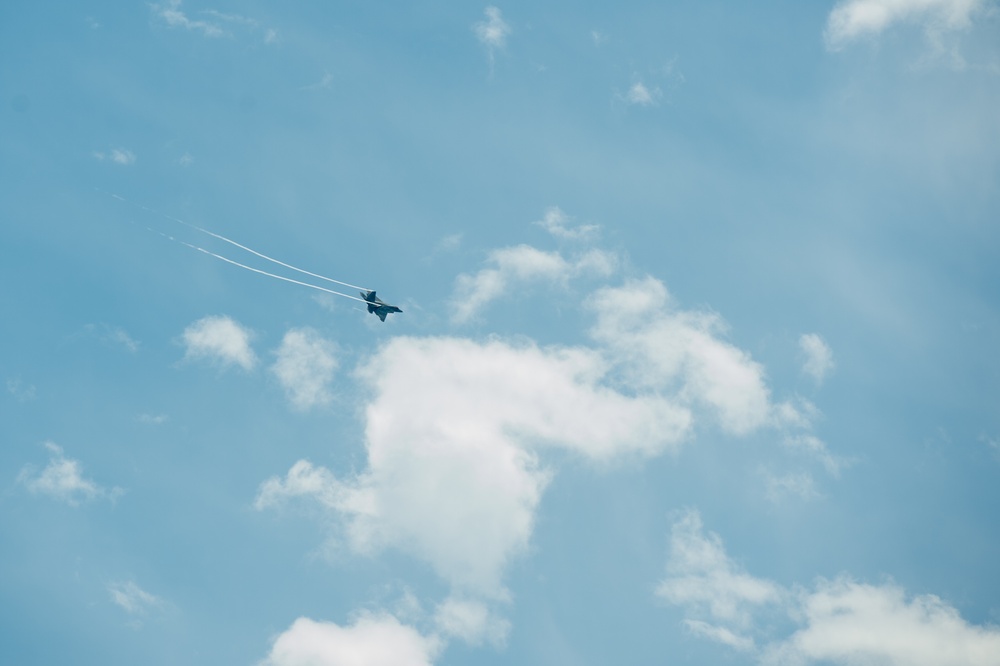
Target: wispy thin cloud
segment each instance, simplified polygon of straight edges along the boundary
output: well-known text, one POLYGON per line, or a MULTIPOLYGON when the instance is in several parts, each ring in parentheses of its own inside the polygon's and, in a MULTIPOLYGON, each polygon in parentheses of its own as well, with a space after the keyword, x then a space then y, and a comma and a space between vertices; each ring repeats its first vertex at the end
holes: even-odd
POLYGON ((774 503, 780 503, 790 497, 808 501, 820 497, 820 493, 816 489, 812 475, 807 472, 800 472, 776 476, 765 472, 766 489, 765 493, 767 498, 774 503))
POLYGON ((478 22, 472 27, 477 39, 487 48, 491 70, 494 62, 494 54, 496 50, 503 49, 506 45, 507 38, 511 31, 509 24, 503 18, 500 9, 494 6, 487 6, 484 11, 487 20, 478 22))
POLYGON ((433 622, 437 629, 442 635, 459 639, 472 646, 478 646, 487 643, 501 648, 506 642, 511 626, 509 621, 498 617, 490 611, 489 606, 481 601, 452 596, 438 605, 434 613, 433 622))
POLYGON ((464 234, 458 233, 447 235, 441 238, 435 246, 435 252, 452 252, 458 249, 461 245, 464 234))
POLYGON ((102 151, 95 151, 91 154, 99 161, 107 161, 124 166, 128 166, 134 164, 136 160, 135 154, 130 150, 122 148, 113 148, 106 152, 102 151))
POLYGON ((726 554, 721 538, 717 534, 705 532, 699 512, 690 508, 683 512, 671 528, 670 555, 667 564, 667 575, 656 588, 656 595, 672 604, 690 608, 696 619, 709 618, 714 624, 731 627, 728 635, 721 632, 702 632, 709 637, 732 644, 733 640, 745 645, 746 637, 732 635, 732 629, 743 633, 751 625, 754 612, 760 607, 781 603, 785 592, 773 582, 753 577, 726 554))
POLYGON ((122 346, 130 352, 134 353, 138 351, 140 343, 133 338, 122 328, 115 327, 110 330, 109 334, 112 341, 122 346))
POLYGON ((463 234, 458 233, 449 234, 441 238, 436 242, 428 255, 422 258, 423 263, 432 263, 434 259, 440 255, 448 254, 456 252, 462 245, 463 239, 463 234))
POLYGON ((756 647, 753 638, 746 636, 742 636, 727 628, 721 626, 717 626, 701 620, 685 619, 682 624, 693 634, 728 646, 739 651, 752 651, 756 647))
POLYGON ((804 373, 810 375, 820 385, 829 373, 834 368, 833 353, 830 347, 819 334, 811 333, 802 335, 799 340, 799 346, 805 357, 802 369, 804 373))
POLYGON ((20 402, 26 402, 35 399, 37 393, 35 385, 25 383, 19 378, 8 378, 6 382, 7 392, 20 402))
POLYGON ((809 434, 803 434, 785 437, 784 444, 787 448, 804 453, 819 461, 831 476, 838 477, 842 469, 849 466, 853 461, 837 457, 831 454, 825 443, 816 436, 809 434))
POLYGON ((591 250, 568 260, 557 252, 544 252, 526 244, 492 251, 487 261, 488 266, 473 275, 461 274, 456 280, 453 298, 453 322, 464 323, 475 318, 486 305, 500 297, 517 285, 540 281, 558 284, 564 284, 571 278, 589 274, 607 277, 617 269, 617 258, 612 254, 598 250, 591 250))
POLYGON ((328 72, 324 74, 320 80, 314 83, 303 86, 298 89, 301 91, 309 91, 327 89, 331 87, 333 80, 333 76, 328 72))
POLYGON ((996 437, 990 437, 984 434, 980 436, 980 440, 991 450, 995 458, 1000 462, 1000 438, 996 437))
POLYGON ((277 29, 263 26, 257 19, 247 16, 210 9, 205 9, 195 12, 200 18, 191 18, 182 8, 182 0, 167 0, 162 3, 153 3, 149 5, 154 16, 170 27, 198 33, 209 38, 233 37, 237 34, 260 36, 262 43, 269 45, 277 43, 279 36, 277 29))
POLYGON ((120 327, 106 324, 87 324, 84 328, 85 334, 89 336, 93 336, 104 342, 119 346, 131 353, 136 353, 139 349, 140 345, 139 341, 135 340, 127 331, 120 327))
POLYGON ((659 106, 667 97, 667 95, 677 90, 686 80, 678 65, 678 59, 675 55, 663 65, 649 68, 643 74, 633 73, 631 86, 623 93, 615 89, 614 98, 630 106, 649 107, 659 106))
POLYGON ((108 591, 112 602, 121 608, 127 613, 134 616, 146 614, 149 610, 161 606, 163 602, 160 598, 146 591, 133 581, 114 582, 108 585, 108 591))
POLYGON ((818 579, 811 588, 797 585, 791 588, 749 574, 728 555, 718 534, 705 531, 697 511, 689 510, 673 525, 666 578, 656 587, 656 595, 684 610, 684 625, 696 635, 741 651, 755 653, 757 662, 765 664, 906 664, 910 666, 937 666, 944 663, 959 666, 995 666, 1000 649, 1000 630, 993 626, 971 624, 961 617, 958 610, 935 595, 908 595, 904 589, 890 582, 877 585, 863 583, 844 573, 833 580, 818 579), (772 621, 776 612, 791 620, 791 625, 772 621), (776 635, 776 627, 784 625, 783 635, 776 635))
POLYGON ((45 495, 75 507, 82 502, 102 498, 114 500, 123 493, 123 489, 117 487, 109 489, 102 487, 92 480, 84 477, 81 462, 65 456, 62 448, 52 442, 46 442, 45 447, 49 452, 49 463, 39 472, 33 465, 27 465, 21 471, 17 479, 31 494, 45 495))
POLYGON ((641 106, 653 106, 657 105, 659 100, 662 96, 662 93, 658 87, 651 88, 647 87, 643 82, 637 81, 628 89, 623 98, 629 104, 641 106))
POLYGON ((534 223, 541 227, 557 238, 569 240, 588 240, 594 237, 599 230, 599 225, 571 225, 571 219, 557 205, 547 208, 542 219, 534 223))
POLYGON ((329 403, 332 399, 329 387, 338 366, 336 355, 336 346, 331 342, 321 337, 315 330, 307 328, 291 329, 286 333, 276 354, 277 358, 271 369, 281 385, 293 407, 303 411, 329 403))
POLYGON ((152 414, 144 413, 137 416, 136 420, 141 423, 151 425, 161 425, 165 423, 169 420, 168 416, 164 414, 152 414))
POLYGON ((828 16, 824 36, 828 49, 835 51, 864 36, 877 36, 894 24, 905 22, 920 23, 930 35, 938 35, 943 32, 961 30, 970 26, 975 15, 987 6, 986 0, 845 0, 836 5, 828 16))
POLYGON ((154 3, 149 6, 153 13, 170 27, 183 29, 200 33, 207 37, 219 38, 227 34, 217 23, 189 18, 181 8, 182 0, 168 0, 161 4, 154 3))
MULTIPOLYGON (((260 24, 257 20, 247 17, 241 15, 225 13, 212 9, 206 9, 199 13, 206 15, 223 22, 232 23, 249 27, 256 27, 260 24)), ((179 7, 180 2, 177 0, 176 3, 179 7)))

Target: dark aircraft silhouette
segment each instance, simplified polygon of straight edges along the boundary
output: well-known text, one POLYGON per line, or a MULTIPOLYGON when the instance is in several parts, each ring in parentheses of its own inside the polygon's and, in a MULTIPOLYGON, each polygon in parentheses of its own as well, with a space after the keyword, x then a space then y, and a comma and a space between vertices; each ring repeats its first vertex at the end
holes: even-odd
POLYGON ((359 293, 368 304, 367 308, 369 313, 374 313, 384 322, 388 314, 395 313, 402 313, 401 309, 393 305, 388 304, 376 297, 376 292, 373 290, 369 291, 363 291, 359 293))

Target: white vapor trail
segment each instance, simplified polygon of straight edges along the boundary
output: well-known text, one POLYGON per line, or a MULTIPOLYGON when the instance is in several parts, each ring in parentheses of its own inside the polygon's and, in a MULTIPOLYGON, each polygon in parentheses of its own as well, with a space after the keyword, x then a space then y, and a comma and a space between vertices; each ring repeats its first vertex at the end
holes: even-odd
MULTIPOLYGON (((370 289, 337 280, 299 268, 263 254, 226 237, 167 214, 130 201, 116 194, 108 193, 114 198, 133 205, 147 212, 158 215, 223 241, 271 262, 309 276, 344 286, 365 291, 370 291, 370 289)), ((300 284, 306 283, 296 282, 300 284)))
POLYGON ((268 272, 248 266, 190 243, 180 240, 151 228, 147 227, 149 231, 159 234, 172 241, 177 242, 190 248, 201 252, 228 263, 247 270, 253 272, 280 280, 307 287, 367 304, 368 302, 361 298, 326 288, 268 272))

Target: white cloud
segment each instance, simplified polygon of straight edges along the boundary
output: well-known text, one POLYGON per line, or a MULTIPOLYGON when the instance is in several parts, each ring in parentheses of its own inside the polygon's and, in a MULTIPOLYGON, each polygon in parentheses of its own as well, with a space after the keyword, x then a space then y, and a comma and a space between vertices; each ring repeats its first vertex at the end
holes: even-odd
POLYGON ((811 500, 819 497, 819 493, 816 489, 813 477, 807 471, 776 476, 766 473, 765 477, 767 498, 773 502, 780 502, 790 495, 802 500, 811 500))
POLYGON ((663 65, 660 73, 669 85, 675 87, 685 83, 686 79, 678 64, 678 57, 674 56, 663 65))
POLYGON ((600 228, 596 225, 588 225, 572 226, 568 224, 571 219, 558 207, 554 206, 546 209, 543 219, 535 223, 557 238, 572 240, 586 240, 592 238, 600 228))
POLYGON ((831 582, 820 578, 812 589, 797 587, 791 590, 748 574, 731 561, 717 535, 704 532, 698 512, 688 511, 673 526, 667 578, 655 589, 659 596, 685 610, 684 624, 695 634, 742 651, 755 651, 760 663, 778 666, 806 666, 810 664, 912 666, 1000 666, 1000 628, 977 626, 963 620, 956 609, 932 594, 909 597, 903 589, 891 583, 876 585, 861 583, 843 575, 831 582), (782 637, 771 638, 784 623, 774 623, 767 614, 775 610, 783 611, 791 623, 782 637), (707 622, 699 617, 710 616, 714 623, 707 622), (751 633, 764 640, 755 642, 751 633))
POLYGON ((10 394, 20 402, 26 402, 34 399, 37 394, 36 387, 30 384, 26 384, 19 378, 8 378, 6 382, 6 387, 9 394, 10 394))
POLYGON ((144 413, 137 416, 137 421, 144 424, 153 425, 161 425, 165 423, 169 420, 168 416, 164 414, 152 414, 144 413))
POLYGON ((460 233, 446 235, 436 244, 435 251, 440 252, 451 252, 456 250, 461 246, 463 235, 460 233))
POLYGON ((257 359, 250 346, 251 332, 228 316, 207 316, 189 325, 183 333, 182 339, 186 347, 185 359, 199 359, 204 358, 216 361, 223 365, 237 365, 248 371, 254 367, 257 359))
POLYGON ((195 160, 193 156, 189 153, 185 152, 177 161, 178 165, 183 167, 187 167, 193 164, 195 160))
POLYGON ((973 15, 987 3, 983 0, 844 0, 834 7, 828 18, 824 34, 828 48, 835 50, 864 35, 877 35, 894 23, 905 21, 921 22, 930 32, 961 29, 970 26, 973 15))
POLYGON ((987 445, 992 451, 995 457, 1000 461, 1000 438, 993 438, 986 435, 982 434, 979 439, 987 445))
POLYGON ((488 643, 496 647, 502 647, 505 643, 510 630, 510 622, 493 614, 485 603, 473 600, 450 597, 437 606, 433 619, 435 627, 444 637, 457 638, 472 646, 477 646, 488 643))
POLYGON ((133 164, 136 160, 135 154, 130 150, 122 148, 113 148, 108 152, 94 151, 93 156, 100 161, 109 160, 117 164, 125 166, 133 164))
POLYGON ((121 346, 131 353, 137 352, 141 344, 129 335, 129 333, 122 328, 103 324, 100 325, 88 324, 83 328, 87 333, 107 342, 121 346))
POLYGON ((81 463, 77 460, 70 459, 64 456, 62 448, 50 441, 44 444, 50 455, 48 465, 37 474, 32 466, 25 466, 19 474, 18 479, 32 494, 42 494, 63 501, 72 506, 77 506, 80 502, 105 497, 114 500, 125 491, 119 488, 105 489, 92 480, 83 477, 81 463))
MULTIPOLYGON (((508 565, 528 550, 539 501, 554 471, 541 464, 542 453, 555 447, 597 463, 676 452, 691 431, 696 412, 738 435, 764 426, 809 426, 810 403, 772 405, 761 365, 720 337, 726 328, 718 314, 677 309, 660 282, 651 278, 597 291, 587 304, 596 317, 593 347, 541 347, 529 341, 473 340, 449 337, 393 337, 353 374, 370 400, 364 409, 367 466, 359 472, 341 476, 301 459, 284 475, 264 480, 254 502, 258 510, 279 507, 292 499, 315 503, 334 521, 338 545, 363 556, 394 548, 427 563, 450 588, 450 597, 436 607, 431 622, 440 636, 472 643, 502 644, 510 623, 494 614, 493 605, 509 598, 503 579, 508 565)), ((689 630, 744 649, 748 638, 728 623, 749 616, 752 605, 772 603, 780 588, 747 575, 727 560, 716 542, 716 559, 725 566, 716 570, 678 565, 675 579, 661 586, 664 597, 705 606, 712 623, 692 624, 689 630)), ((491 267, 465 279, 465 297, 483 304, 517 281, 542 279, 558 283, 580 272, 610 273, 614 263, 603 253, 588 253, 572 260, 523 245, 490 254, 491 267)), ((687 526, 692 535, 700 524, 687 526)), ((684 555, 678 540, 677 557, 684 555)))
POLYGON ((653 107, 658 106, 665 96, 665 91, 674 92, 685 83, 685 77, 678 65, 678 59, 675 55, 661 66, 647 69, 645 78, 636 73, 632 76, 633 83, 623 94, 615 89, 614 98, 630 105, 645 107, 653 107), (650 78, 659 83, 650 83, 650 78))
POLYGON ((126 348, 130 352, 135 353, 139 348, 139 342, 132 338, 123 328, 114 327, 109 331, 110 339, 126 348))
POLYGON ((803 372, 813 377, 818 384, 822 383, 829 372, 834 368, 833 355, 832 351, 825 341, 817 334, 803 334, 799 340, 799 345, 806 358, 803 367, 803 372))
POLYGON ((625 396, 601 385, 606 368, 600 354, 591 350, 511 345, 497 341, 482 344, 455 338, 396 338, 382 348, 358 375, 375 397, 366 409, 367 471, 341 482, 330 472, 300 460, 284 479, 272 478, 262 485, 255 504, 262 509, 291 496, 308 496, 335 510, 345 520, 348 543, 356 552, 371 553, 385 547, 396 547, 428 562, 454 589, 479 597, 505 598, 501 577, 508 562, 525 551, 534 525, 534 513, 550 474, 539 466, 537 449, 550 446, 565 448, 597 461, 624 455, 651 455, 678 448, 689 427, 690 413, 660 395, 625 396))
POLYGON ((190 19, 181 9, 182 0, 169 0, 161 4, 154 3, 149 5, 152 12, 169 26, 199 32, 208 37, 221 37, 227 34, 216 24, 205 21, 190 19))
POLYGON ((319 81, 299 88, 300 91, 310 91, 326 89, 330 88, 334 80, 333 75, 328 72, 326 72, 319 81))
MULTIPOLYGON (((662 284, 652 278, 598 291, 587 303, 596 316, 595 347, 540 347, 529 342, 475 341, 457 338, 393 338, 354 374, 371 400, 365 408, 368 468, 346 478, 302 459, 283 477, 270 478, 261 485, 255 504, 261 510, 298 497, 324 506, 342 527, 346 547, 359 554, 373 554, 388 547, 401 550, 429 564, 448 583, 456 599, 476 601, 506 599, 503 577, 508 564, 526 551, 533 529, 537 506, 553 471, 541 466, 538 455, 553 446, 597 462, 677 452, 693 427, 696 411, 737 435, 762 427, 808 424, 810 416, 789 403, 772 405, 761 367, 740 349, 718 338, 725 326, 714 313, 682 311, 671 304, 662 284)), ((558 255, 527 248, 496 257, 497 272, 559 279, 571 264, 558 255)))
POLYGON ((200 33, 206 37, 215 38, 225 37, 230 38, 234 36, 232 30, 239 34, 259 36, 265 46, 279 42, 279 33, 275 29, 262 26, 260 21, 243 15, 226 13, 211 9, 201 10, 198 14, 210 20, 191 19, 181 8, 182 0, 166 0, 165 2, 148 4, 153 15, 170 27, 200 33))
POLYGON ((718 626, 699 620, 685 619, 683 623, 690 630, 692 634, 717 642, 721 643, 740 651, 749 651, 755 648, 754 640, 750 637, 740 635, 724 627, 718 626))
POLYGON ((124 165, 129 165, 134 163, 136 158, 132 151, 125 149, 112 149, 109 157, 113 162, 124 165))
POLYGON ((655 106, 660 98, 662 97, 662 93, 659 88, 655 87, 651 89, 640 81, 633 84, 624 96, 623 99, 630 104, 642 106, 655 106))
POLYGON ((799 608, 804 626, 787 638, 772 645, 765 651, 763 662, 773 664, 806 664, 829 663, 850 666, 858 664, 882 664, 904 666, 1000 666, 1000 628, 974 626, 962 619, 957 610, 934 595, 920 595, 908 599, 904 589, 892 584, 872 585, 855 582, 846 576, 833 581, 819 581, 814 591, 802 595, 799 608))
POLYGON ((503 20, 500 10, 494 6, 487 6, 484 11, 487 20, 478 22, 473 25, 473 31, 480 42, 485 46, 487 50, 491 74, 492 74, 495 58, 495 51, 505 47, 507 37, 511 31, 510 25, 503 20))
POLYGON ((441 642, 434 636, 425 636, 388 614, 360 616, 352 625, 342 627, 334 623, 318 622, 304 617, 298 619, 276 639, 268 657, 262 662, 262 666, 430 666, 442 647, 441 642))
POLYGON ((143 615, 150 609, 162 605, 162 599, 144 590, 133 581, 111 583, 107 588, 112 601, 130 615, 143 615))
POLYGON ((783 591, 772 582, 756 578, 748 574, 727 556, 719 536, 713 533, 705 534, 700 516, 697 511, 687 510, 674 524, 671 531, 670 556, 667 565, 668 576, 656 587, 656 594, 668 602, 690 608, 696 612, 739 628, 746 628, 751 624, 752 612, 758 606, 781 602, 783 591))
MULTIPOLYGON (((213 9, 207 9, 200 12, 201 13, 222 21, 249 27, 257 27, 260 23, 254 19, 240 15, 224 13, 213 9)), ((169 3, 178 6, 180 5, 180 0, 175 0, 169 3)))
POLYGON ((811 428, 813 423, 820 415, 819 409, 810 401, 797 396, 793 401, 785 401, 772 406, 772 421, 777 427, 806 430, 811 428))
POLYGON ((279 381, 293 406, 301 411, 329 403, 332 397, 329 391, 329 386, 338 365, 335 355, 336 348, 334 344, 324 339, 314 330, 307 328, 289 330, 285 335, 281 345, 277 351, 277 359, 271 369, 279 381))
POLYGON ((470 321, 489 303, 506 293, 508 289, 534 281, 545 281, 563 285, 571 278, 586 274, 608 276, 616 270, 617 260, 613 255, 599 250, 591 250, 568 262, 559 252, 546 252, 527 245, 521 245, 492 251, 486 261, 493 267, 483 269, 474 275, 462 274, 457 277, 453 299, 452 322, 461 323, 470 321))
POLYGON ((487 6, 484 12, 487 17, 485 21, 477 22, 473 27, 474 32, 481 43, 485 45, 492 52, 493 49, 503 48, 506 44, 506 40, 511 31, 510 26, 503 20, 501 12, 496 6, 487 6))
POLYGON ((592 40, 595 46, 599 47, 608 41, 607 35, 597 30, 592 30, 590 34, 592 40))
POLYGON ((838 477, 841 470, 851 462, 835 456, 831 454, 823 441, 813 435, 804 434, 793 436, 787 436, 784 441, 785 446, 791 449, 801 451, 810 455, 817 459, 832 477, 838 477))
MULTIPOLYGON (((740 349, 720 339, 726 327, 722 319, 715 313, 679 310, 671 305, 669 294, 662 283, 652 278, 627 282, 623 287, 601 289, 590 299, 590 307, 598 314, 598 321, 592 332, 593 336, 608 347, 630 382, 637 386, 662 390, 675 389, 682 400, 706 406, 716 413, 723 428, 735 434, 743 434, 765 425, 773 420, 773 409, 762 366, 740 349)), ((784 409, 795 409, 786 404, 784 409)))

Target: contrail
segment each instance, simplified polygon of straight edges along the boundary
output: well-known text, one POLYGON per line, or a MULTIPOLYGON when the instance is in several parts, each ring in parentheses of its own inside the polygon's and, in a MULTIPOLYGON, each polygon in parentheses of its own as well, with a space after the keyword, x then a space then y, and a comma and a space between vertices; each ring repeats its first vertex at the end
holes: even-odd
POLYGON ((233 245, 245 251, 249 252, 266 260, 290 269, 322 280, 363 291, 370 291, 370 289, 337 280, 299 268, 263 254, 226 237, 162 212, 152 209, 140 204, 131 202, 116 194, 107 193, 114 198, 136 206, 142 210, 158 215, 233 245))
POLYGON ((151 228, 147 227, 147 230, 165 237, 170 240, 181 244, 243 269, 280 280, 296 284, 364 303, 369 304, 363 299, 319 286, 274 274, 255 268, 248 266, 200 247, 175 238, 151 228))

